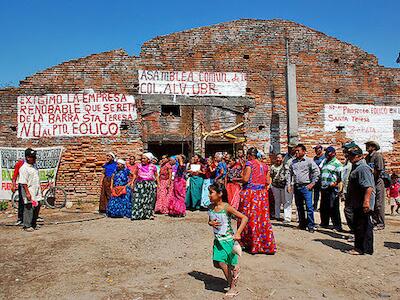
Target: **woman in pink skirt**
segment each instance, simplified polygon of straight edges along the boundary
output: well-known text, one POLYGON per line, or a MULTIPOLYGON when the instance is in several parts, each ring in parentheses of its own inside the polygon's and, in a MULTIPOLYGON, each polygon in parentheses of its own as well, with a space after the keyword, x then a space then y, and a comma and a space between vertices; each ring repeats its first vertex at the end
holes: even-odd
POLYGON ((168 208, 170 199, 170 195, 172 191, 172 167, 169 162, 169 158, 165 155, 161 159, 160 163, 159 184, 157 188, 157 199, 155 209, 155 213, 164 214, 168 214, 168 208))
POLYGON ((242 179, 242 167, 240 163, 235 160, 237 159, 231 158, 228 162, 228 168, 227 175, 225 178, 225 184, 228 196, 228 201, 230 205, 236 209, 238 209, 239 204, 240 200, 240 195, 241 185, 240 183, 242 179))
POLYGON ((185 177, 186 171, 186 167, 184 162, 185 158, 183 155, 178 155, 177 158, 178 164, 177 168, 173 182, 173 188, 170 196, 169 207, 169 215, 176 217, 184 217, 186 213, 186 206, 185 202, 186 190, 186 182, 185 177))

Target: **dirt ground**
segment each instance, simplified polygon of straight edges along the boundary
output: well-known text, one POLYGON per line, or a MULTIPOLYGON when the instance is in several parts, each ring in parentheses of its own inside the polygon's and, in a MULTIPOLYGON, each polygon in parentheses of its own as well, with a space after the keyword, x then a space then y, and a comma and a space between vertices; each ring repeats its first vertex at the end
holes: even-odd
MULTIPOLYGON (((11 211, 0 213, 0 299, 206 299, 223 299, 225 285, 221 271, 213 268, 211 258, 213 235, 207 223, 206 212, 194 212, 182 219, 158 215, 154 221, 132 221, 125 219, 108 219, 94 213, 94 207, 88 207, 84 210, 57 211, 47 209, 41 214, 45 219, 45 225, 33 233, 24 232, 20 227, 6 226, 15 222, 15 214, 11 211)), ((399 265, 400 243, 400 216, 388 216, 386 229, 375 234, 375 254, 371 256, 350 256, 342 251, 352 247, 345 238, 346 234, 339 234, 329 230, 318 230, 313 234, 295 229, 296 224, 286 227, 273 220, 273 227, 279 250, 274 256, 244 254, 240 261, 242 269, 239 285, 240 293, 235 299, 389 299, 400 299, 400 270, 399 265)))

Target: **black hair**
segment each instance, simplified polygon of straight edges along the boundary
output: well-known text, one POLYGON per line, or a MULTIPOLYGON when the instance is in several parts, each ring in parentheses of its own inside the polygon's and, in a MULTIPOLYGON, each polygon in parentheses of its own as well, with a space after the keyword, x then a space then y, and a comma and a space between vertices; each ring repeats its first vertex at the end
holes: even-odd
POLYGON ((214 191, 219 194, 220 193, 222 193, 222 201, 228 203, 228 198, 227 191, 224 184, 218 182, 214 182, 213 184, 208 187, 209 191, 214 191))
POLYGON ((257 157, 258 151, 255 147, 252 147, 247 150, 247 155, 251 155, 252 156, 257 157))
POLYGON ((298 143, 300 144, 297 144, 295 148, 300 148, 304 151, 306 151, 306 148, 304 144, 298 143))

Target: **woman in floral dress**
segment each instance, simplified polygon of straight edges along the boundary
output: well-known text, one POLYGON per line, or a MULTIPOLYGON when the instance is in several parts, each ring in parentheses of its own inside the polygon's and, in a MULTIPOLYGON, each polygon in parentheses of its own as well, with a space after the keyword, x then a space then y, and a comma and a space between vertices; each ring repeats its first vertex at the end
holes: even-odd
POLYGON ((130 218, 132 211, 132 205, 131 201, 132 193, 131 187, 129 183, 130 170, 126 166, 125 161, 118 159, 117 162, 117 169, 112 176, 111 181, 112 191, 111 193, 112 195, 108 203, 106 212, 108 217, 125 217, 130 218))
POLYGON ((135 182, 134 194, 132 198, 132 213, 131 220, 154 219, 153 213, 156 197, 156 192, 158 180, 157 169, 155 165, 151 163, 151 160, 154 156, 150 153, 143 154, 141 159, 141 163, 137 165, 136 172, 133 177, 133 179, 135 182))
POLYGON ((268 166, 257 159, 257 149, 253 148, 250 148, 247 153, 247 160, 242 178, 243 186, 240 195, 239 211, 246 215, 250 219, 242 233, 241 245, 250 253, 254 254, 258 253, 273 254, 276 252, 276 247, 275 240, 270 221, 268 194, 267 186, 268 182, 268 166))

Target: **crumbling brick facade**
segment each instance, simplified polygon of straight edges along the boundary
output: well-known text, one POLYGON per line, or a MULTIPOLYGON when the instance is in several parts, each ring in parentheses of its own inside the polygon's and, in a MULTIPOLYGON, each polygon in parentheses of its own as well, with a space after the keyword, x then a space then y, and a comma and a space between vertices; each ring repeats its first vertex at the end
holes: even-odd
MULTIPOLYGON (((66 149, 58 179, 60 184, 70 188, 70 196, 97 199, 100 168, 105 151, 113 150, 122 156, 131 151, 137 153, 151 142, 192 142, 195 150, 201 143, 198 137, 205 132, 229 127, 243 121, 245 125, 234 131, 235 135, 246 137, 246 145, 253 145, 265 151, 285 151, 287 142, 286 67, 288 62, 296 65, 299 130, 300 141, 310 147, 318 143, 338 145, 345 139, 344 132, 325 132, 323 114, 324 104, 367 104, 397 106, 400 102, 400 70, 382 67, 378 63, 376 57, 356 47, 299 24, 282 20, 250 20, 246 19, 193 29, 155 38, 143 44, 140 57, 129 56, 122 50, 106 52, 67 62, 38 73, 23 80, 18 88, 0 91, 1 107, 0 129, 2 133, 0 144, 5 146, 48 145, 64 145, 66 149), (138 119, 118 138, 64 138, 33 140, 29 141, 17 139, 12 127, 16 125, 16 97, 21 94, 72 93, 90 88, 98 91, 131 94, 138 100, 138 119), (138 69, 219 71, 247 73, 247 95, 251 100, 252 105, 238 104, 240 99, 215 99, 206 97, 200 102, 182 104, 180 117, 160 115, 161 104, 173 104, 176 99, 165 97, 158 102, 158 98, 138 95, 138 69)), ((389 167, 400 170, 399 122, 394 123, 395 141, 392 152, 385 154, 389 167)), ((227 140, 221 137, 212 137, 215 142, 227 140)), ((178 104, 191 100, 178 99, 178 104)))

